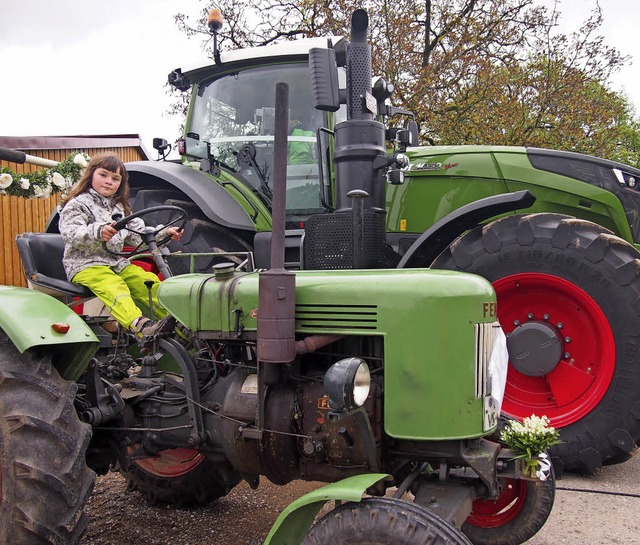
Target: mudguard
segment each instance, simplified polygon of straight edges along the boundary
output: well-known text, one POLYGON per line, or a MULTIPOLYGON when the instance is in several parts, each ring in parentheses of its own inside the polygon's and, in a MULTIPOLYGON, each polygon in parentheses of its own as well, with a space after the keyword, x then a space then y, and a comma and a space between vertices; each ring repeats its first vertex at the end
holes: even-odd
POLYGON ((158 178, 167 182, 187 195, 210 220, 222 226, 232 229, 255 231, 255 224, 239 203, 221 186, 213 181, 201 172, 178 163, 168 162, 140 161, 126 163, 126 167, 131 179, 138 176, 158 178))
POLYGON ((360 502, 367 489, 383 479, 390 478, 389 474, 373 473, 353 476, 330 484, 310 492, 294 501, 281 513, 272 527, 263 545, 299 545, 307 532, 318 512, 327 501, 339 501, 360 502))
POLYGON ((514 192, 487 197, 465 205, 443 217, 428 229, 411 245, 398 264, 397 268, 425 267, 432 263, 434 259, 460 235, 466 231, 475 227, 483 221, 501 214, 530 207, 537 198, 528 190, 514 192))
POLYGON ((31 348, 39 346, 55 347, 57 359, 63 367, 59 370, 63 378, 76 379, 99 347, 99 340, 85 322, 74 312, 60 301, 48 295, 31 289, 9 286, 0 286, 0 326, 21 353, 31 348), (52 324, 69 324, 67 333, 58 333, 52 328, 52 324))

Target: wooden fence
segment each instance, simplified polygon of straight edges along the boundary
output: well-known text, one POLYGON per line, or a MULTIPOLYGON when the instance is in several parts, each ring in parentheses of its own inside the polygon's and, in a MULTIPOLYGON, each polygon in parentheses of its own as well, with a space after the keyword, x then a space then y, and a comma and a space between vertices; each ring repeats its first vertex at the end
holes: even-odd
MULTIPOLYGON (((58 203, 60 195, 55 194, 46 199, 28 199, 10 196, 0 196, 0 285, 26 286, 24 274, 15 243, 16 234, 27 232, 39 232, 44 231, 48 220, 58 203)), ((44 149, 32 150, 19 148, 27 154, 54 160, 61 161, 65 159, 71 154, 82 152, 86 153, 90 156, 103 152, 114 152, 125 162, 141 160, 147 158, 146 154, 143 149, 135 146, 130 147, 80 147, 72 149, 44 149)), ((17 174, 32 172, 42 168, 27 164, 23 165, 0 161, 0 166, 9 168, 17 174)), ((91 137, 84 137, 85 144, 91 137)), ((101 143, 106 139, 102 136, 101 143)))

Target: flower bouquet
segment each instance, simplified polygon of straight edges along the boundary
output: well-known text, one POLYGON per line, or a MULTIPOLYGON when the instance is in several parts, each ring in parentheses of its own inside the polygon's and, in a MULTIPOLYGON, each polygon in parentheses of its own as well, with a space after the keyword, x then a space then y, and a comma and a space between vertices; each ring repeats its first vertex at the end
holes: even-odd
POLYGON ((534 414, 520 422, 511 419, 500 434, 501 440, 511 449, 518 454, 512 459, 523 459, 525 466, 524 473, 526 477, 535 478, 546 480, 551 468, 551 464, 545 451, 553 445, 560 443, 558 431, 553 427, 549 426, 549 419, 545 416, 539 417, 534 414))

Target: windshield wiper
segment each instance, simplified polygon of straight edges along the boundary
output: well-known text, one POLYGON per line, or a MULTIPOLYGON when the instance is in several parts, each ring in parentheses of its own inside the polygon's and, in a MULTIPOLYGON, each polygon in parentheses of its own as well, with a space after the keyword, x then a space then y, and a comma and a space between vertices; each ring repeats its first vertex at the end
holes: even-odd
POLYGON ((245 178, 250 179, 246 174, 253 174, 251 181, 257 181, 258 189, 267 197, 269 201, 272 201, 273 192, 267 183, 266 175, 259 167, 256 160, 257 151, 255 145, 252 143, 246 143, 236 152, 236 158, 241 170, 245 171, 245 178))

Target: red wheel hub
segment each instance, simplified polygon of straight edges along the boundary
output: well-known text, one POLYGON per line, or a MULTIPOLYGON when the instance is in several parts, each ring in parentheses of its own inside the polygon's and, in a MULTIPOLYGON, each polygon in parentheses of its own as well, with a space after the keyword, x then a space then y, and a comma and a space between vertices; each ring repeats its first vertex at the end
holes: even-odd
MULTIPOLYGON (((544 344, 561 343, 553 362, 545 361, 539 372, 521 372, 525 366, 510 363, 503 406, 503 412, 519 419, 535 414, 549 416, 552 426, 559 428, 567 426, 586 416, 600 401, 605 394, 613 377, 615 365, 615 342, 608 320, 596 302, 583 290, 571 282, 549 274, 525 273, 505 277, 493 283, 497 295, 500 322, 506 334, 538 335, 543 335, 544 344)), ((520 353, 510 353, 510 359, 531 357, 530 351, 523 348, 520 353)), ((540 355, 547 349, 540 344, 540 355)), ((549 351, 543 357, 549 359, 549 351)))
MULTIPOLYGON (((155 456, 136 460, 136 464, 145 471, 156 476, 164 478, 174 478, 179 477, 188 473, 194 469, 204 460, 204 456, 197 451, 192 449, 180 448, 161 451, 155 456)), ((129 452, 135 450, 135 447, 130 447, 129 452)))
POLYGON ((525 502, 527 491, 527 480, 518 479, 506 479, 500 496, 495 500, 475 500, 472 505, 472 510, 466 522, 471 525, 483 528, 494 528, 502 526, 516 517, 522 509, 525 502))

